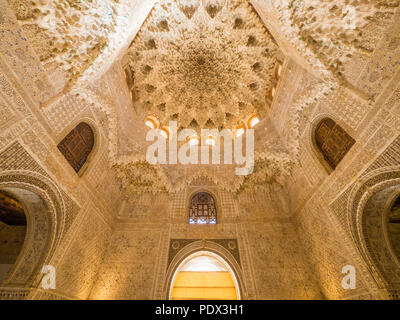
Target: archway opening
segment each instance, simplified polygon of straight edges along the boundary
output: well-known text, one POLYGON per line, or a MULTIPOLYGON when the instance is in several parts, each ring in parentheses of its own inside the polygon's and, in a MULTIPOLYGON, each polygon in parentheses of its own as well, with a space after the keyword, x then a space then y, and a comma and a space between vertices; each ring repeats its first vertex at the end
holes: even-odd
POLYGON ((323 165, 327 164, 329 168, 329 172, 335 169, 356 142, 344 129, 333 120, 329 118, 323 118, 317 125, 315 129, 313 138, 317 149, 320 154, 324 160, 323 165))
POLYGON ((236 300, 240 299, 240 293, 236 276, 227 262, 219 256, 211 252, 205 251, 201 251, 187 257, 180 265, 177 269, 173 278, 170 293, 170 300, 236 300))
POLYGON ((367 192, 372 195, 365 201, 365 205, 360 205, 361 209, 355 217, 356 222, 362 213, 361 220, 361 224, 356 226, 358 232, 362 232, 360 240, 360 248, 364 254, 366 261, 371 267, 372 274, 376 281, 377 285, 385 291, 389 299, 398 299, 398 294, 400 286, 399 262, 397 249, 398 243, 398 229, 397 225, 399 221, 398 216, 399 204, 397 200, 399 193, 399 187, 397 179, 393 179, 385 181, 377 174, 368 180, 368 190, 363 189, 365 195, 367 192), (369 181, 373 180, 376 185, 371 187, 369 181))
POLYGON ((399 262, 400 262, 400 197, 399 195, 391 207, 389 212, 388 215, 387 226, 388 234, 392 248, 399 262))
POLYGON ((0 287, 7 278, 20 253, 24 243, 27 229, 27 222, 23 206, 21 204, 14 196, 7 192, 0 191, 0 287))

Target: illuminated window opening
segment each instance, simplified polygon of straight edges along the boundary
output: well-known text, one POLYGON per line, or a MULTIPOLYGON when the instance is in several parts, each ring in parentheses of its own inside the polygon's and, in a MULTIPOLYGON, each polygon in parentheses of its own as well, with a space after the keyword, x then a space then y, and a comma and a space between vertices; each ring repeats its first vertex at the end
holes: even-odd
POLYGON ((177 269, 172 280, 169 297, 172 300, 240 300, 240 291, 236 277, 232 269, 226 261, 216 254, 206 251, 200 251, 186 258, 177 269))

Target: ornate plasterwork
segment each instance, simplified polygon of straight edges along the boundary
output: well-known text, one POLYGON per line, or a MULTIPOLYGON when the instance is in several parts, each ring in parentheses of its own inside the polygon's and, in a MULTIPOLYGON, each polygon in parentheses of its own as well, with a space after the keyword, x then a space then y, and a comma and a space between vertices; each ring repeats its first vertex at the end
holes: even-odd
POLYGON ((96 0, 92 1, 40 1, 30 2, 23 0, 9 0, 11 6, 14 10, 17 18, 43 64, 49 69, 58 69, 68 81, 78 77, 98 56, 107 44, 108 38, 116 23, 114 16, 118 5, 117 1, 96 0))
POLYGON ((222 1, 218 0, 208 1, 180 1, 164 0, 157 4, 129 50, 130 64, 134 72, 135 87, 139 100, 149 115, 157 117, 164 126, 171 120, 177 120, 180 127, 197 129, 206 128, 233 128, 241 121, 245 121, 253 112, 264 116, 266 105, 265 98, 273 83, 273 75, 277 60, 278 49, 262 22, 246 1, 222 1))
POLYGON ((399 6, 400 1, 396 0, 389 1, 373 0, 360 2, 356 1, 351 2, 343 0, 332 2, 328 2, 320 0, 308 2, 289 0, 290 17, 291 21, 296 25, 298 34, 317 55, 326 68, 333 71, 338 75, 342 75, 343 69, 343 64, 351 58, 354 53, 361 50, 372 51, 375 47, 376 43, 368 43, 367 39, 371 23, 375 25, 375 30, 379 24, 387 25, 393 17, 394 9, 399 6))
MULTIPOLYGON (((140 104, 148 114, 154 115, 167 125, 168 120, 178 120, 181 127, 232 127, 253 112, 265 115, 264 103, 266 92, 271 84, 272 72, 276 62, 275 54, 277 47, 258 18, 247 3, 235 0, 224 6, 220 2, 194 1, 165 1, 157 5, 130 49, 131 65, 134 71, 136 87, 140 100, 140 104), (234 99, 247 100, 248 104, 234 104, 234 99), (238 80, 235 75, 235 70, 243 76, 238 80), (269 48, 268 54, 262 51, 265 47, 269 48), (214 36, 208 38, 206 32, 214 36), (260 105, 254 101, 263 101, 260 105), (255 81, 247 83, 250 78, 255 81), (239 88, 231 87, 232 83, 239 88), (254 83, 263 84, 257 87, 254 83)), ((102 109, 109 120, 109 148, 111 161, 123 186, 138 191, 144 190, 153 192, 162 190, 177 191, 199 178, 204 178, 222 186, 226 190, 237 191, 246 186, 266 188, 267 182, 276 181, 288 174, 299 155, 299 114, 311 105, 332 94, 339 84, 331 75, 332 70, 321 57, 316 56, 314 51, 303 38, 302 43, 313 58, 314 65, 322 70, 323 80, 309 76, 289 107, 289 124, 283 137, 284 145, 281 150, 271 150, 270 145, 280 144, 279 140, 262 137, 271 142, 256 152, 256 170, 249 177, 237 177, 231 168, 214 168, 198 166, 186 171, 181 167, 155 166, 151 168, 144 164, 146 147, 145 143, 129 154, 121 152, 120 143, 124 140, 118 127, 120 120, 114 109, 112 98, 93 95, 90 90, 78 88, 74 92, 102 109)), ((297 20, 293 7, 302 5, 294 3, 289 10, 293 31, 301 21, 297 20)), ((361 7, 356 7, 359 18, 357 28, 361 28, 367 15, 363 17, 361 7)), ((328 25, 333 26, 338 18, 328 17, 328 25)), ((375 10, 376 14, 392 8, 384 6, 375 10)), ((318 12, 328 10, 326 6, 318 4, 318 12)), ((335 28, 347 30, 341 21, 335 28)), ((301 39, 301 27, 293 39, 301 39)), ((336 39, 329 33, 330 40, 336 45, 336 39)), ((286 30, 283 26, 282 33, 287 36, 286 30)))
POLYGON ((109 66, 109 59, 114 58, 116 53, 127 39, 120 33, 124 33, 129 36, 134 28, 138 28, 141 18, 133 23, 129 23, 129 15, 135 10, 140 17, 144 8, 150 10, 153 0, 141 6, 139 2, 127 0, 94 0, 90 1, 68 0, 53 1, 49 0, 38 1, 16 0, 7 0, 20 23, 21 27, 49 74, 53 79, 53 84, 58 90, 69 89, 79 79, 80 85, 85 84, 105 66, 109 66))
POLYGON ((262 5, 268 6, 278 17, 281 32, 284 36, 322 77, 326 79, 336 78, 343 81, 343 65, 351 59, 355 53, 370 53, 375 47, 383 32, 393 18, 394 13, 400 2, 396 0, 384 1, 379 0, 357 1, 350 1, 342 0, 333 2, 320 0, 305 1, 291 0, 271 0, 264 4, 260 1, 254 0, 262 5))
POLYGON ((236 169, 245 165, 229 164, 220 163, 219 165, 211 164, 184 165, 179 163, 174 165, 151 165, 146 162, 145 156, 146 150, 144 149, 133 157, 125 156, 120 157, 116 156, 114 160, 114 167, 121 182, 124 191, 135 192, 161 192, 166 191, 175 193, 181 191, 187 186, 200 179, 208 181, 209 184, 220 186, 221 189, 231 192, 239 192, 246 188, 250 188, 258 190, 268 190, 270 184, 276 182, 283 185, 284 177, 290 174, 292 168, 295 162, 293 157, 281 143, 278 136, 274 136, 274 131, 264 123, 261 123, 256 132, 255 145, 255 164, 253 173, 246 176, 241 176, 236 174, 236 169))
POLYGON ((254 170, 252 174, 245 176, 240 176, 235 174, 235 170, 236 166, 232 165, 151 165, 144 161, 138 161, 133 163, 113 165, 118 177, 121 182, 124 192, 131 193, 137 193, 148 192, 155 193, 167 191, 173 193, 179 192, 189 185, 201 179, 211 185, 217 185, 223 190, 230 192, 240 192, 246 189, 265 191, 269 190, 269 185, 276 182, 283 185, 285 177, 290 174, 294 161, 289 154, 284 153, 280 154, 267 154, 259 156, 255 163, 254 170))
POLYGON ((206 241, 198 240, 189 243, 188 239, 171 239, 171 247, 175 244, 182 245, 181 249, 177 251, 168 264, 164 284, 164 298, 168 298, 169 294, 169 290, 172 282, 173 276, 179 265, 186 258, 192 254, 200 250, 209 252, 218 255, 228 263, 238 281, 238 285, 242 297, 247 299, 247 289, 243 277, 243 271, 240 262, 239 253, 237 249, 237 239, 211 239, 206 241), (235 251, 230 248, 226 248, 229 244, 236 247, 235 251))
POLYGON ((50 261, 57 245, 61 242, 65 229, 71 226, 70 220, 72 212, 68 212, 64 202, 62 196, 58 187, 50 179, 35 172, 31 172, 26 170, 3 170, 0 176, 0 188, 4 190, 8 190, 17 196, 21 200, 28 218, 28 232, 25 243, 17 262, 5 285, 16 286, 14 285, 30 287, 40 277, 39 270, 41 263, 50 261))
POLYGON ((385 235, 385 225, 387 210, 390 208, 391 200, 397 197, 399 188, 399 165, 393 166, 381 167, 366 174, 357 180, 344 194, 348 194, 346 210, 346 217, 347 229, 351 235, 355 245, 369 268, 374 280, 379 287, 384 289, 384 294, 392 295, 391 299, 398 299, 399 293, 400 274, 398 266, 395 256, 390 253, 390 245, 388 240, 385 235))
MULTIPOLYGON (((177 192, 201 177, 213 184, 219 184, 223 189, 238 192, 245 181, 249 181, 248 186, 252 185, 251 181, 257 180, 260 188, 269 188, 264 182, 275 181, 281 175, 288 174, 293 163, 284 145, 280 143, 280 138, 276 134, 270 122, 257 129, 260 133, 256 141, 255 156, 257 160, 256 172, 250 176, 244 177, 235 175, 235 166, 224 165, 218 166, 197 165, 189 166, 150 166, 145 161, 146 149, 149 144, 135 137, 124 136, 122 128, 122 115, 115 111, 116 105, 112 97, 106 94, 109 89, 93 87, 89 88, 75 88, 69 93, 76 103, 101 109, 108 120, 107 134, 109 139, 108 144, 110 162, 115 169, 123 190, 130 192, 177 192), (121 147, 121 143, 131 144, 135 149, 125 153, 121 147)), ((277 48, 259 19, 248 5, 239 1, 234 5, 221 9, 213 19, 207 8, 199 8, 190 20, 180 8, 178 18, 182 19, 194 29, 193 22, 203 19, 213 28, 221 28, 220 37, 213 37, 207 41, 216 41, 219 45, 223 45, 223 32, 234 32, 226 40, 231 48, 227 51, 234 54, 234 49, 238 49, 240 54, 246 54, 246 58, 240 70, 244 76, 255 77, 255 80, 266 85, 271 83, 276 60, 273 54, 277 48), (265 55, 259 50, 270 49, 271 56, 265 55), (261 53, 260 60, 255 56, 261 53)), ((267 88, 254 94, 246 85, 243 89, 246 94, 250 92, 251 96, 247 97, 251 104, 254 98, 265 99, 267 88)), ((231 125, 240 120, 245 120, 254 110, 254 106, 241 114, 231 115, 230 121, 231 125)), ((172 35, 182 27, 172 24, 177 22, 175 16, 171 14, 169 27, 172 35)), ((220 65, 228 65, 228 72, 232 65, 230 57, 218 55, 220 65)), ((144 37, 156 16, 153 12, 139 37, 144 37)), ((152 35, 158 39, 164 39, 170 33, 159 30, 152 35)), ((205 48, 200 39, 196 38, 191 41, 191 47, 200 41, 199 48, 205 48)), ((213 127, 225 126, 226 112, 220 124, 215 121, 213 127)), ((163 64, 172 64, 180 61, 170 59, 163 64)), ((160 50, 146 50, 161 55, 160 50)), ((171 55, 182 55, 178 52, 172 50, 171 55)), ((211 72, 208 76, 212 78, 216 74, 211 72)), ((265 114, 265 110, 261 110, 259 114, 265 114)), ((265 108, 265 102, 259 105, 265 108)), ((209 96, 206 101, 212 100, 209 96)), ((139 81, 136 75, 135 80, 139 81)), ((233 99, 239 97, 235 95, 233 99)))

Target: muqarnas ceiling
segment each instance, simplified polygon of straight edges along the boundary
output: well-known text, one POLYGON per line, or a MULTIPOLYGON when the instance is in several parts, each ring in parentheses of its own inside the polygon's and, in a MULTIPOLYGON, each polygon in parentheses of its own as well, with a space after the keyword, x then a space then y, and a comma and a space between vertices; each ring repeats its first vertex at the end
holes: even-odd
POLYGON ((279 53, 279 49, 258 16, 246 1, 181 1, 172 1, 164 0, 157 4, 129 49, 130 65, 134 72, 135 89, 140 102, 147 114, 158 118, 163 126, 173 120, 177 121, 180 128, 191 128, 197 130, 203 128, 234 128, 239 122, 244 121, 252 114, 256 113, 263 117, 266 112, 266 96, 273 83, 273 77, 279 53))

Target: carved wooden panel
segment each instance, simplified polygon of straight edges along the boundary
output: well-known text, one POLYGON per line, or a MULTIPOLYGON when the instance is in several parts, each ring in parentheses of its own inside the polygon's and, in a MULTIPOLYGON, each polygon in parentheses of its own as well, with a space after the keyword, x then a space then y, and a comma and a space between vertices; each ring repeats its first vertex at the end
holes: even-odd
POLYGON ((215 224, 217 220, 217 214, 216 209, 215 202, 212 196, 208 193, 204 192, 200 192, 193 196, 191 200, 189 216, 189 224, 215 224))
POLYGON ((94 136, 93 131, 89 125, 85 123, 80 123, 59 143, 58 148, 76 172, 80 172, 79 171, 85 163, 94 146, 94 136))
POLYGON ((319 123, 316 129, 315 134, 315 138, 316 144, 319 150, 322 154, 325 159, 332 169, 335 169, 336 167, 354 144, 355 140, 342 128, 338 125, 332 119, 326 118, 319 123))

